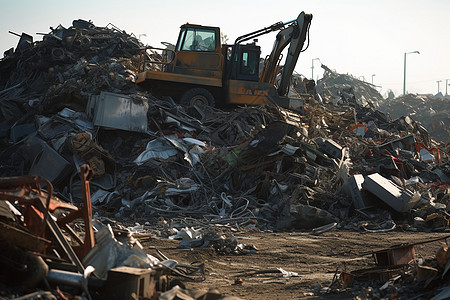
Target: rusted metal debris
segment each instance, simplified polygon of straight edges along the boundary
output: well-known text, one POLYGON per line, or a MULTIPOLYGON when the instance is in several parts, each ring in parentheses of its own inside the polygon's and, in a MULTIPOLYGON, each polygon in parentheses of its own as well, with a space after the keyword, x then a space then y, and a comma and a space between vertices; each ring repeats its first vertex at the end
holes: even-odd
POLYGON ((2 259, 2 264, 0 277, 2 284, 7 284, 18 290, 36 288, 44 279, 51 284, 60 284, 79 288, 87 298, 91 299, 90 292, 95 292, 106 287, 109 293, 104 293, 97 299, 109 299, 119 294, 121 298, 129 298, 133 293, 140 297, 156 299, 160 293, 167 289, 169 270, 157 265, 152 269, 146 269, 129 267, 125 269, 111 269, 110 280, 103 280, 94 278, 88 279, 90 274, 96 270, 91 266, 87 266, 80 261, 92 251, 95 244, 91 205, 89 180, 93 174, 89 166, 85 164, 80 167, 84 205, 79 208, 69 203, 59 200, 53 193, 53 187, 50 182, 37 176, 5 177, 0 178, 0 209, 1 215, 0 226, 3 230, 0 236, 0 256, 7 259, 2 259), (80 232, 76 232, 68 225, 78 218, 83 218, 84 240, 80 237, 80 232), (61 218, 54 217, 60 209, 69 210, 67 215, 61 218), (122 274, 119 285, 114 274, 122 274), (16 256, 11 256, 11 251, 16 251, 16 256), (42 189, 42 185, 46 186, 47 190, 42 189))
MULTIPOLYGON (((363 284, 360 288, 359 296, 363 298, 370 289, 371 297, 376 299, 382 297, 398 297, 407 298, 419 295, 424 298, 428 298, 436 294, 428 286, 443 284, 444 286, 441 290, 447 290, 444 278, 450 267, 448 249, 445 241, 450 237, 449 235, 437 238, 414 243, 398 245, 385 249, 378 250, 360 254, 363 255, 371 253, 377 266, 369 268, 340 272, 331 285, 328 292, 336 291, 336 289, 343 291, 348 289, 357 284, 363 284), (426 261, 416 253, 415 246, 424 245, 444 241, 436 254, 435 259, 426 261)), ((441 298, 439 292, 435 299, 445 299, 445 297, 441 298)))

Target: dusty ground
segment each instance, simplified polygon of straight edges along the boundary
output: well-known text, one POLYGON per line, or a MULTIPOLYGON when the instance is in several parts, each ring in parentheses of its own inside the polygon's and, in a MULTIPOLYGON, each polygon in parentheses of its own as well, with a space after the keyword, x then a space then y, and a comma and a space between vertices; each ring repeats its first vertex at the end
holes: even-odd
MULTIPOLYGON (((258 253, 239 256, 233 255, 225 256, 216 254, 213 249, 182 249, 178 248, 179 241, 163 239, 152 239, 142 240, 144 246, 150 254, 154 253, 153 246, 162 251, 165 255, 182 263, 204 262, 206 270, 206 280, 202 282, 195 282, 183 280, 187 288, 217 288, 222 294, 236 296, 245 299, 299 299, 314 298, 314 288, 320 284, 322 288, 329 286, 337 269, 350 271, 374 266, 374 261, 371 255, 365 253, 375 250, 379 250, 403 243, 414 243, 448 235, 448 233, 425 233, 403 232, 377 233, 366 233, 335 231, 316 236, 299 233, 267 233, 256 230, 245 231, 234 234, 241 243, 255 245, 258 249, 258 253), (280 278, 279 274, 271 273, 249 276, 245 276, 245 272, 256 271, 273 270, 281 267, 288 271, 296 272, 301 276, 288 279, 280 278), (242 284, 234 284, 237 278, 243 280, 242 284)), ((426 258, 434 258, 437 250, 442 242, 434 242, 415 246, 416 256, 426 258)), ((355 296, 350 291, 345 294, 322 296, 318 298, 337 299, 347 299, 355 296)))

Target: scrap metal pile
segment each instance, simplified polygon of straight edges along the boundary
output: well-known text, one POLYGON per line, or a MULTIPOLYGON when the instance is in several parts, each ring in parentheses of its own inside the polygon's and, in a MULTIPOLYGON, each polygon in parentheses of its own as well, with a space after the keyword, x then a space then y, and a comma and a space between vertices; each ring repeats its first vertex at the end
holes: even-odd
POLYGON ((32 37, 23 33, 15 50, 12 48, 5 52, 5 56, 1 61, 0 84, 0 98, 2 102, 0 114, 0 124, 10 124, 28 116, 28 112, 36 113, 36 109, 55 113, 66 106, 78 110, 85 107, 88 94, 103 91, 123 91, 134 88, 132 82, 137 62, 136 55, 142 45, 134 36, 126 34, 110 24, 106 27, 96 27, 92 23, 82 20, 74 20, 72 26, 67 29, 60 25, 44 36, 42 41, 34 42, 32 37))
MULTIPOLYGON (((368 84, 358 83, 359 88, 343 85, 339 90, 329 84, 327 78, 342 76, 330 70, 312 93, 301 112, 289 111, 273 105, 236 108, 228 112, 208 107, 186 107, 178 105, 169 99, 158 99, 133 84, 140 45, 138 40, 113 26, 99 27, 82 20, 76 20, 69 29, 59 26, 44 37, 43 41, 31 42, 24 33, 16 50, 7 51, 0 63, 0 139, 0 175, 6 183, 10 177, 31 175, 48 180, 58 198, 73 209, 87 206, 85 183, 81 166, 87 165, 92 172, 90 180, 90 204, 96 219, 145 224, 145 231, 168 237, 182 230, 188 233, 202 228, 206 230, 195 237, 205 240, 205 235, 217 225, 233 227, 256 226, 263 230, 288 230, 295 229, 319 231, 318 227, 368 231, 411 230, 444 230, 448 228, 450 216, 448 212, 450 165, 448 161, 449 146, 434 141, 423 126, 407 115, 392 120, 369 104, 380 100, 379 94, 368 84)), ((27 206, 19 205, 12 223, 33 234, 35 227, 18 219, 27 206)), ((43 202, 38 220, 45 223, 52 219, 49 202, 43 202)), ((242 245, 234 241, 219 247, 224 253, 234 253, 242 245)), ((106 246, 114 237, 109 229, 102 229, 102 236, 106 246)), ((77 270, 84 271, 89 255, 84 252, 78 259, 85 258, 77 270)), ((35 234, 48 250, 47 234, 35 234)), ((100 279, 114 264, 108 267, 101 265, 100 279)), ((17 203, 8 202, 5 217, 17 203)), ((66 244, 72 262, 76 260, 66 244)), ((146 265, 160 264, 152 260, 146 265)))
POLYGON ((340 74, 333 70, 322 64, 321 66, 324 70, 323 78, 319 79, 316 88, 317 92, 324 97, 337 104, 340 103, 351 104, 355 102, 363 106, 372 105, 377 107, 379 102, 383 101, 383 99, 379 92, 375 88, 375 86, 371 84, 353 77, 352 75, 340 74))
POLYGON ((319 79, 315 88, 318 93, 329 102, 337 104, 353 105, 356 102, 363 106, 371 106, 387 114, 390 118, 395 119, 405 116, 409 116, 426 128, 432 138, 439 142, 447 142, 450 138, 450 102, 448 96, 436 95, 423 95, 411 94, 401 95, 395 98, 393 95, 384 100, 374 85, 361 80, 347 74, 340 74, 323 65, 324 73, 323 78, 319 79))
POLYGON ((381 104, 379 108, 382 111, 389 112, 392 118, 397 118, 407 114, 427 128, 431 136, 438 141, 447 142, 450 138, 450 98, 441 97, 429 95, 422 95, 406 94, 393 99, 388 99, 381 104))

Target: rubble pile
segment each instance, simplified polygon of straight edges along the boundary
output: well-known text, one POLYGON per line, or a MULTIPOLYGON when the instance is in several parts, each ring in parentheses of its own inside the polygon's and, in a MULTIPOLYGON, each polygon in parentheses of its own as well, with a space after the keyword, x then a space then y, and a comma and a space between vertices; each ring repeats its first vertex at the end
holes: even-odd
POLYGON ((381 95, 375 88, 375 86, 367 82, 359 80, 350 75, 340 74, 333 70, 322 64, 321 66, 324 70, 323 78, 319 79, 317 83, 316 90, 321 96, 324 101, 331 102, 338 104, 342 103, 351 104, 356 102, 362 106, 373 105, 376 107, 383 101, 383 97, 381 95))
POLYGON ((55 113, 65 106, 79 110, 85 107, 88 94, 104 91, 121 91, 134 90, 134 71, 137 67, 139 50, 142 45, 136 38, 110 24, 105 27, 97 27, 91 22, 80 20, 74 20, 72 26, 68 28, 59 25, 44 36, 42 41, 34 42, 32 37, 26 34, 22 34, 16 49, 12 48, 5 52, 5 57, 1 60, 0 73, 0 100, 2 104, 0 115, 0 125, 12 124, 21 118, 28 112, 36 109, 49 110, 55 113))
POLYGON ((415 120, 421 123, 429 132, 432 137, 437 141, 446 142, 450 139, 450 102, 448 98, 439 97, 430 95, 424 95, 406 94, 393 99, 388 99, 379 106, 379 110, 389 113, 392 118, 398 118, 405 115, 411 116, 415 120))
MULTIPOLYGON (((416 231, 442 231, 448 229, 450 216, 448 212, 450 167, 446 145, 435 142, 422 125, 409 116, 400 116, 394 121, 371 105, 382 100, 376 89, 349 76, 336 73, 324 66, 326 73, 315 89, 320 96, 313 94, 301 112, 290 111, 271 104, 224 111, 209 107, 187 107, 176 104, 170 99, 159 99, 133 85, 140 43, 137 39, 114 27, 96 27, 90 22, 77 19, 69 29, 59 26, 37 43, 21 40, 17 49, 8 51, 0 63, 1 138, 0 175, 6 182, 4 188, 10 188, 9 177, 31 175, 45 179, 59 203, 66 203, 72 210, 92 208, 92 213, 97 219, 108 218, 132 224, 147 224, 148 231, 167 237, 184 228, 191 228, 190 244, 211 242, 219 253, 255 253, 256 249, 246 248, 235 239, 213 234, 215 227, 258 227, 263 230, 311 230, 314 234, 335 228, 354 231, 382 232, 398 229, 416 231), (191 234, 205 227, 211 239, 191 234)), ((119 246, 110 228, 99 225, 96 245, 84 250, 84 260, 95 261, 97 254, 119 246)), ((148 257, 133 246, 134 252, 124 251, 134 258, 120 256, 121 265, 151 267, 169 262, 148 257)), ((114 262, 106 266, 97 261, 96 268, 101 276, 120 263, 114 262)), ((52 218, 49 201, 41 212, 45 222, 52 218)), ((29 211, 11 201, 17 216, 29 211)), ((25 229, 35 224, 9 217, 25 229)), ((68 254, 72 253, 61 234, 58 240, 68 254)), ((89 218, 85 216, 86 237, 92 234, 89 218)), ((63 218, 56 222, 65 227, 71 218, 63 218)), ((53 231, 57 233, 57 225, 51 223, 53 231)), ((85 272, 81 262, 78 272, 85 272)), ((69 255, 76 265, 75 255, 69 255)))

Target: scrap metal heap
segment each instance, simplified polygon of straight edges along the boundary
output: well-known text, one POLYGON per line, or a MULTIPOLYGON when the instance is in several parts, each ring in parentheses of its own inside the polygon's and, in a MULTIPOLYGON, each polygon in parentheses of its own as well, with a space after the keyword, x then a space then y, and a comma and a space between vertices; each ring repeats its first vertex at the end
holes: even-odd
POLYGON ((375 88, 375 86, 371 84, 353 77, 353 76, 346 74, 340 74, 333 70, 322 64, 321 66, 324 70, 323 78, 319 79, 316 88, 317 92, 330 101, 334 101, 336 104, 341 103, 351 103, 356 101, 363 106, 367 106, 371 103, 377 106, 384 99, 375 88))
MULTIPOLYGON (((348 82, 348 77, 326 69, 324 77, 314 89, 314 83, 297 77, 292 80, 291 90, 300 94, 309 93, 303 111, 295 112, 272 105, 241 107, 228 111, 207 107, 186 107, 178 105, 169 98, 158 99, 133 84, 141 42, 113 26, 97 27, 90 22, 77 19, 69 29, 59 26, 44 36, 43 42, 32 42, 24 33, 16 50, 8 50, 0 63, 0 162, 0 184, 3 207, 0 225, 14 227, 29 238, 16 242, 2 237, 1 257, 7 257, 11 247, 33 252, 32 257, 44 257, 43 267, 58 259, 46 255, 54 247, 65 250, 66 262, 75 266, 71 271, 81 275, 90 266, 95 266, 94 276, 101 280, 115 267, 126 265, 127 257, 118 257, 109 265, 99 262, 96 255, 113 255, 107 250, 119 246, 110 227, 98 224, 114 219, 127 224, 146 224, 145 230, 159 236, 184 235, 183 242, 189 247, 194 246, 187 236, 201 246, 210 238, 223 253, 253 252, 236 242, 210 233, 218 230, 215 225, 256 226, 263 230, 317 230, 318 226, 358 231, 386 231, 395 230, 432 231, 448 229, 450 216, 448 212, 450 165, 448 161, 449 144, 435 142, 424 127, 410 116, 400 116, 394 120, 374 108, 383 100, 371 85, 355 80, 348 82), (29 223, 27 204, 18 196, 12 200, 7 184, 12 176, 38 176, 45 181, 50 199, 55 195, 68 209, 85 211, 79 214, 87 225, 84 240, 66 226, 76 218, 64 216, 55 223, 51 202, 41 202, 31 205, 38 210, 34 223, 29 223), (96 242, 92 239, 90 209, 95 216, 96 242), (78 241, 81 250, 73 251, 69 242, 78 241), (51 239, 46 231, 49 227, 54 234, 51 239), (32 248, 28 246, 31 240, 38 241, 32 248), (92 171, 86 177, 86 168, 92 171)), ((165 263, 127 247, 128 255, 140 256, 139 265, 151 268, 165 263)), ((58 282, 63 275, 43 269, 39 278, 46 277, 58 282)), ((88 293, 82 280, 72 274, 71 284, 88 293)), ((42 190, 38 182, 33 189, 42 190)), ((161 281, 159 292, 164 291, 161 281)))
POLYGON ((106 90, 115 92, 133 90, 134 71, 138 63, 137 55, 142 44, 134 37, 110 24, 105 27, 96 27, 90 22, 82 20, 75 20, 69 29, 59 25, 44 36, 42 41, 33 42, 33 38, 25 33, 22 34, 16 49, 11 48, 4 53, 5 57, 1 61, 0 84, 0 95, 2 102, 0 117, 1 124, 9 124, 19 120, 30 111, 34 114, 36 109, 53 112, 58 111, 67 105, 78 110, 85 107, 88 94, 95 93, 106 90))
POLYGON ((406 94, 393 99, 388 99, 381 104, 379 108, 381 110, 389 113, 392 118, 398 118, 405 114, 410 116, 422 124, 429 132, 432 137, 438 141, 445 142, 450 139, 450 100, 449 96, 445 97, 442 96, 406 94))

